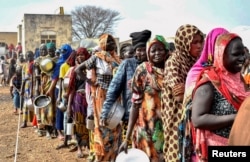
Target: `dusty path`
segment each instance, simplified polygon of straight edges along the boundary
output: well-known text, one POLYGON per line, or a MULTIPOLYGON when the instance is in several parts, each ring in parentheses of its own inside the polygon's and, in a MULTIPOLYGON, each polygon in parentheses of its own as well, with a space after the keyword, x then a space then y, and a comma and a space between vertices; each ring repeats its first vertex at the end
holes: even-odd
MULTIPOLYGON (((79 162, 77 161, 85 162, 85 159, 80 159, 76 158, 76 152, 71 153, 68 148, 57 150, 56 151, 55 147, 62 142, 57 138, 49 140, 45 137, 38 137, 30 123, 28 123, 28 128, 20 128, 18 140, 18 148, 16 160, 18 162, 79 162)), ((15 158, 15 154, 17 133, 18 121, 19 115, 12 114, 13 110, 13 106, 11 98, 9 94, 9 87, 0 87, 0 162, 14 162, 15 158)), ((21 120, 22 122, 22 115, 21 120)))

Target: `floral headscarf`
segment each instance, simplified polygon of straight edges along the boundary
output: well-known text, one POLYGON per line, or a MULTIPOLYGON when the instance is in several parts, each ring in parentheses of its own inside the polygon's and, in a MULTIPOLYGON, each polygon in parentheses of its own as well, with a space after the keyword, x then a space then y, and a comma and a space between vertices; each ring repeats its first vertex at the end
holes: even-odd
POLYGON ((164 37, 160 35, 156 35, 154 39, 151 41, 150 42, 148 46, 147 53, 148 61, 149 59, 150 48, 151 48, 153 44, 159 43, 163 44, 167 52, 168 50, 169 52, 169 46, 168 41, 167 43, 164 37))
POLYGON ((99 57, 109 63, 113 62, 117 62, 115 63, 120 64, 121 61, 120 61, 119 57, 116 52, 115 50, 106 52, 108 38, 111 37, 114 41, 115 42, 116 42, 113 36, 109 34, 104 34, 100 36, 99 41, 99 45, 100 51, 95 53, 95 55, 99 57))
POLYGON ((226 47, 228 46, 231 41, 232 40, 236 38, 240 38, 237 34, 229 33, 225 34, 223 34, 218 37, 215 46, 213 67, 211 67, 208 69, 204 71, 203 75, 206 79, 202 78, 198 83, 197 86, 198 86, 203 83, 209 81, 211 81, 215 87, 236 109, 240 109, 239 108, 242 102, 246 97, 250 95, 250 92, 246 92, 245 89, 243 81, 241 80, 241 76, 240 72, 234 74, 227 71, 223 64, 223 59, 225 52, 226 47))
POLYGON ((108 37, 111 37, 114 41, 115 42, 116 42, 113 36, 108 34, 104 34, 100 36, 99 41, 99 46, 101 49, 102 50, 106 51, 107 41, 108 41, 108 37))

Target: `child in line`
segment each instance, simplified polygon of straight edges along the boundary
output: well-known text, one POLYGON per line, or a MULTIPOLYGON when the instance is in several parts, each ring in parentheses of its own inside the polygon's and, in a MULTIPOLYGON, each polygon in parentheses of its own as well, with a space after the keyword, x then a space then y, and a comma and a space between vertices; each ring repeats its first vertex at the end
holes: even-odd
MULTIPOLYGON (((10 84, 10 92, 12 99, 13 97, 14 109, 15 109, 13 113, 13 114, 17 114, 18 113, 18 109, 21 107, 20 103, 21 105, 20 98, 21 100, 20 92, 22 81, 22 70, 20 67, 16 69, 15 73, 11 79, 10 84)), ((22 113, 21 109, 20 112, 21 113, 22 113)))

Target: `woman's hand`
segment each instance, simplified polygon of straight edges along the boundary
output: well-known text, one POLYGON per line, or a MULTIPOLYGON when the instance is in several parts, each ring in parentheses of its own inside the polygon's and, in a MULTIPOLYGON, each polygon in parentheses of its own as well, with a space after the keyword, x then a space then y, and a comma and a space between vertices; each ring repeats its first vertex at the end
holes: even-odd
POLYGON ((123 151, 127 154, 128 143, 126 139, 124 142, 123 140, 123 142, 120 146, 118 150, 118 154, 119 153, 123 151))
POLYGON ((107 126, 108 125, 107 120, 108 119, 100 119, 100 126, 107 126))
POLYGON ((61 99, 59 98, 57 98, 56 103, 56 105, 60 105, 61 99))

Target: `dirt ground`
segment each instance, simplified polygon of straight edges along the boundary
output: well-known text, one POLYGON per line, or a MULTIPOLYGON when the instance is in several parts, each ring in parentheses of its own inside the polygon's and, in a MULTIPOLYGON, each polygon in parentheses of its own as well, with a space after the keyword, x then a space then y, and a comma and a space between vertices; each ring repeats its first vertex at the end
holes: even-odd
POLYGON ((16 162, 72 162, 76 162, 80 161, 86 162, 86 159, 80 159, 76 157, 76 152, 69 152, 70 148, 66 148, 58 150, 55 149, 58 144, 63 143, 59 139, 55 138, 50 140, 45 137, 38 137, 33 128, 30 122, 27 128, 20 128, 18 138, 17 151, 17 155, 15 158, 15 153, 17 140, 18 124, 20 125, 22 121, 22 115, 20 119, 20 123, 18 123, 19 115, 12 114, 14 109, 13 110, 13 105, 12 100, 9 93, 9 87, 0 87, 0 162, 12 162, 16 160, 16 162))

